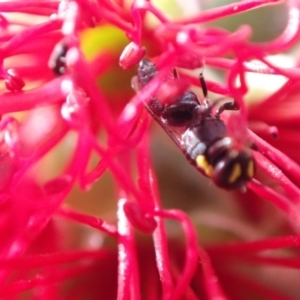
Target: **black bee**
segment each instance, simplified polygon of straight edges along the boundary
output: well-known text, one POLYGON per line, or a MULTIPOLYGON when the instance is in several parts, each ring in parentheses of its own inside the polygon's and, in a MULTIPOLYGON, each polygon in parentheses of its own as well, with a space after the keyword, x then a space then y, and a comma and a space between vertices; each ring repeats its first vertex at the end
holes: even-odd
POLYGON ((65 74, 66 70, 66 55, 68 50, 68 46, 65 41, 61 41, 55 46, 49 59, 48 64, 49 68, 58 76, 65 74))
MULTIPOLYGON (((200 81, 203 91, 204 97, 204 103, 200 104, 199 100, 195 93, 190 90, 188 90, 180 97, 171 103, 163 104, 154 98, 150 99, 145 105, 152 116, 168 134, 177 145, 185 154, 189 162, 193 165, 203 174, 208 177, 212 178, 216 185, 227 190, 234 189, 245 189, 245 184, 254 176, 255 166, 249 147, 237 147, 234 138, 228 135, 227 129, 225 124, 220 118, 220 114, 225 110, 234 110, 238 109, 234 102, 228 102, 221 105, 214 115, 212 111, 213 106, 207 97, 207 90, 205 82, 202 75, 200 73, 200 81)), ((137 72, 137 90, 141 89, 147 85, 151 79, 155 77, 158 71, 156 65, 147 59, 143 59, 139 64, 137 72)))

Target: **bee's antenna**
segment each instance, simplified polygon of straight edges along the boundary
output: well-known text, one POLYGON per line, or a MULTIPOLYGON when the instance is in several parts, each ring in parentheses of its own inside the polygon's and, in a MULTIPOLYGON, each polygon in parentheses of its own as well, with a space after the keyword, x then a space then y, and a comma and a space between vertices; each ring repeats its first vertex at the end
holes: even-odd
POLYGON ((199 75, 199 79, 200 83, 203 93, 204 97, 207 98, 207 96, 208 92, 206 83, 203 75, 203 71, 201 71, 199 75))

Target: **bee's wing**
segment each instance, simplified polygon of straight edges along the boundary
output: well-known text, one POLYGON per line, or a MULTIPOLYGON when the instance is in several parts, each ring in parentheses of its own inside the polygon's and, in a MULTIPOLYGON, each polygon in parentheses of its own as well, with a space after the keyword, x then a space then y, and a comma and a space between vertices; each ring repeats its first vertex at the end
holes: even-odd
MULTIPOLYGON (((153 118, 162 128, 169 136, 182 151, 185 151, 185 145, 182 140, 182 136, 186 128, 185 126, 180 127, 176 127, 166 124, 163 118, 159 116, 158 108, 162 106, 160 102, 154 97, 144 102, 146 108, 153 118)), ((137 72, 137 76, 133 77, 132 82, 132 87, 137 93, 147 85, 156 75, 158 71, 156 65, 152 62, 144 58, 139 64, 137 72)))
MULTIPOLYGON (((176 127, 166 124, 162 117, 161 117, 155 112, 155 108, 161 106, 161 104, 154 98, 153 98, 149 100, 151 101, 144 101, 144 105, 152 117, 161 127, 169 136, 182 151, 185 151, 185 145, 182 140, 182 136, 186 128, 187 127, 176 127)), ((132 77, 132 87, 138 94, 141 89, 139 84, 137 76, 132 77)))
POLYGON ((185 126, 179 127, 177 127, 171 126, 165 123, 163 119, 155 113, 152 107, 159 102, 155 99, 151 99, 149 103, 145 103, 146 108, 153 118, 169 136, 181 150, 185 152, 186 146, 185 148, 185 143, 183 143, 182 136, 186 128, 185 126))

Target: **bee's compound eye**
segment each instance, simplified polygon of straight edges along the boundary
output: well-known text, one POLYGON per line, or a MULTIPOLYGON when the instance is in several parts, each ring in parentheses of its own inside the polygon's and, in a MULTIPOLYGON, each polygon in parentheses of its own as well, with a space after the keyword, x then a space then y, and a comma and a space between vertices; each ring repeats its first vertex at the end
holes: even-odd
POLYGON ((191 103, 183 103, 180 102, 173 104, 166 107, 162 113, 162 116, 165 120, 167 124, 174 126, 183 126, 187 124, 193 119, 194 115, 194 111, 197 104, 191 103))
POLYGON ((255 169, 253 160, 249 152, 245 151, 239 152, 234 150, 230 150, 221 160, 216 163, 212 177, 215 183, 220 187, 227 189, 233 189, 242 188, 254 175, 255 169))
POLYGON ((199 106, 200 106, 197 96, 192 92, 190 91, 186 91, 182 96, 178 98, 176 102, 169 105, 166 105, 164 111, 162 112, 162 116, 165 120, 167 125, 176 126, 182 126, 186 125, 194 119, 195 113, 195 109, 199 106))

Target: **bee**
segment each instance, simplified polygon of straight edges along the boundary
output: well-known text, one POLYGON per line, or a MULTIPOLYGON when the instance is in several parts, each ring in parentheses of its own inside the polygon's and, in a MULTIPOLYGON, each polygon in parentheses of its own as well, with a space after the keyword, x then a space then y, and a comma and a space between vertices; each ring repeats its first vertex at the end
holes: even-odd
MULTIPOLYGON (((222 104, 215 113, 211 112, 214 106, 207 97, 207 89, 205 81, 201 73, 200 75, 200 83, 203 91, 204 99, 201 104, 195 93, 190 90, 185 91, 180 97, 171 103, 162 104, 154 97, 145 103, 146 108, 152 116, 182 151, 185 155, 188 161, 200 171, 204 175, 210 178, 219 187, 227 190, 238 189, 244 190, 247 182, 254 176, 255 166, 253 158, 249 146, 238 147, 235 139, 228 134, 227 126, 220 117, 221 113, 225 110, 237 110, 238 108, 234 102, 227 102, 222 104)), ((137 90, 144 88, 158 73, 156 65, 148 59, 142 59, 139 64, 136 77, 137 85, 137 90)), ((173 72, 175 78, 177 73, 173 72)))
POLYGON ((55 46, 53 51, 49 59, 48 64, 49 68, 53 71, 55 75, 59 76, 65 74, 66 72, 66 55, 68 51, 68 46, 65 41, 61 41, 55 46))

